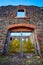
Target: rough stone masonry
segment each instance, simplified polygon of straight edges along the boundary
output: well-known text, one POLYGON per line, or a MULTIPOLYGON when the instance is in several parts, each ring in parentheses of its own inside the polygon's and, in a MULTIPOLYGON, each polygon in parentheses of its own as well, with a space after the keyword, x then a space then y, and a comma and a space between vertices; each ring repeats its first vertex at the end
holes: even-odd
MULTIPOLYGON (((16 24, 20 23, 21 25, 21 23, 32 24, 36 26, 37 28, 37 36, 38 38, 41 51, 42 55, 43 53, 43 7, 31 6, 23 6, 25 5, 14 6, 8 5, 10 6, 0 6, 0 48, 3 43, 3 47, 4 46, 6 39, 8 28, 8 26, 12 24, 16 24), (25 12, 25 17, 21 18, 23 17, 18 18, 17 16, 17 12, 25 12)), ((0 49, 1 51, 1 47, 0 49)))

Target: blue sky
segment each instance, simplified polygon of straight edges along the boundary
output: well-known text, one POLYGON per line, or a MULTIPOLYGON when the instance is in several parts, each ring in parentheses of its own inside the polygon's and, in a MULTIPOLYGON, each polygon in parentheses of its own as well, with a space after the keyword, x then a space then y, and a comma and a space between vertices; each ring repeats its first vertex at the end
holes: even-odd
POLYGON ((5 5, 3 6, 10 5, 30 5, 41 6, 39 7, 43 6, 43 0, 0 0, 0 6, 1 6, 5 5))
MULTIPOLYGON (((25 33, 22 32, 22 36, 29 36, 33 33, 29 32, 25 32, 27 33, 23 32, 25 33)), ((21 36, 21 35, 20 31, 19 33, 17 32, 15 33, 11 33, 11 36, 21 36)))
POLYGON ((17 15, 17 17, 24 17, 25 16, 25 12, 18 12, 17 15))

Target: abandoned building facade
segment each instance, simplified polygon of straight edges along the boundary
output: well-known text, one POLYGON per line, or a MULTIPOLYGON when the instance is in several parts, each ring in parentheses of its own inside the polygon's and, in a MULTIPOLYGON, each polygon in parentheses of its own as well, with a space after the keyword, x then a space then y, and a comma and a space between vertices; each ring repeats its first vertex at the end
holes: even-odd
MULTIPOLYGON (((0 9, 0 46, 3 45, 3 47, 6 41, 7 35, 9 28, 10 25, 14 26, 13 25, 18 26, 18 23, 21 27, 21 23, 23 25, 24 23, 24 26, 23 27, 27 25, 27 24, 31 24, 29 26, 30 28, 32 24, 34 28, 35 25, 36 29, 37 38, 39 45, 41 54, 43 55, 43 7, 31 6, 23 6, 25 5, 14 6, 8 5, 10 6, 1 6, 0 9), (21 16, 18 16, 18 14, 19 12, 23 12, 25 14, 22 18, 22 14, 21 16), (17 25, 15 25, 15 24, 16 24, 17 25)), ((1 47, 0 49, 1 51, 1 47)))

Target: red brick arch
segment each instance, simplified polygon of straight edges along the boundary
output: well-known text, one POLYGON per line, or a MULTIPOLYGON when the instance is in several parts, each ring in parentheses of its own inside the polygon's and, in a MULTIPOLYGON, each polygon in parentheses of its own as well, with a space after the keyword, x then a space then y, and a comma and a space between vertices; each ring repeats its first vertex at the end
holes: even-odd
POLYGON ((17 32, 21 31, 20 32, 22 31, 23 32, 29 31, 28 32, 34 31, 33 30, 37 27, 31 24, 12 24, 14 25, 10 25, 8 26, 8 30, 15 32, 19 31, 17 32))

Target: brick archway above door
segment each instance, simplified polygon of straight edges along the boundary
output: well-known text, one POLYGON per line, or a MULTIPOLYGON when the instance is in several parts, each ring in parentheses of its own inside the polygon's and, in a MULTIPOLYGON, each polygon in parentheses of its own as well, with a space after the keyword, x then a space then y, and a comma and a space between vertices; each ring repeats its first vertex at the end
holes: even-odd
POLYGON ((30 32, 31 32, 36 29, 36 26, 35 26, 31 24, 13 24, 8 26, 8 30, 14 32, 22 32, 20 31, 25 32, 27 32, 25 31, 30 32))

